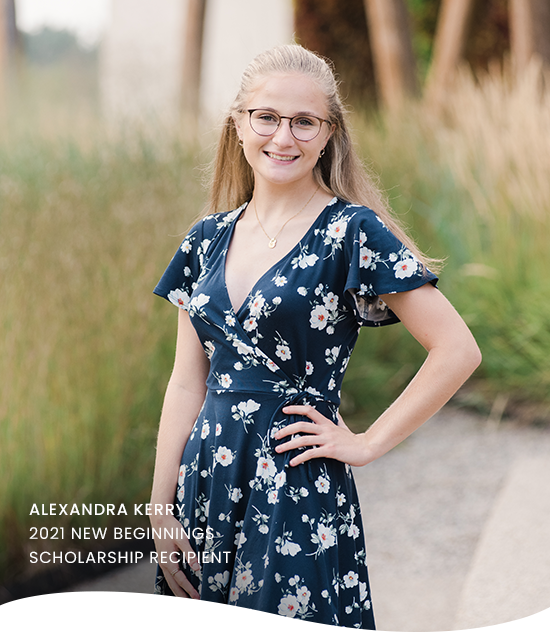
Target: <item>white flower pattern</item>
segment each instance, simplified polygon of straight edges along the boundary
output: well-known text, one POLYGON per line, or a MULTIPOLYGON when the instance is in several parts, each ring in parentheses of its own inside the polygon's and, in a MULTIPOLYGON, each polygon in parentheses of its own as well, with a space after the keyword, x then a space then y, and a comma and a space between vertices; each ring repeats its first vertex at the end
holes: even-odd
MULTIPOLYGON (((341 386, 360 325, 377 326, 397 320, 378 295, 412 289, 435 279, 369 209, 333 198, 293 251, 258 281, 237 314, 231 305, 220 277, 233 228, 246 205, 231 212, 207 216, 190 229, 154 292, 189 313, 210 364, 207 396, 186 445, 178 475, 176 500, 182 526, 189 529, 211 527, 213 536, 191 544, 213 553, 213 561, 204 563, 199 574, 188 574, 202 598, 254 608, 258 597, 266 610, 285 616, 349 627, 373 627, 365 544, 351 468, 335 460, 315 459, 294 468, 287 463, 297 452, 276 453, 276 430, 294 420, 281 412, 287 403, 310 403, 335 422, 341 386), (228 563, 215 556, 225 550, 233 550, 228 563), (332 561, 337 553, 339 562, 337 572, 332 561)), ((157 577, 156 592, 167 592, 162 571, 157 577)))

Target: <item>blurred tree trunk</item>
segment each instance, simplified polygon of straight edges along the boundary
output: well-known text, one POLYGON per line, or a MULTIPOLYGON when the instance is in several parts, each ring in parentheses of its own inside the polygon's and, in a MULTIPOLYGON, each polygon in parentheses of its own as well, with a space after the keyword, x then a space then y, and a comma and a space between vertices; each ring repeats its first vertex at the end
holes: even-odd
POLYGON ((376 90, 370 42, 365 11, 364 0, 294 0, 295 34, 298 42, 307 48, 328 58, 332 61, 341 84, 340 88, 343 98, 361 108, 372 106, 376 101, 376 90))
POLYGON ((6 9, 4 0, 0 0, 0 90, 2 90, 1 94, 3 97, 3 87, 5 79, 5 74, 7 62, 8 49, 7 42, 7 30, 6 9))
POLYGON ((539 56, 545 63, 550 65, 550 0, 509 0, 510 13, 511 45, 512 58, 516 72, 521 73, 534 55, 539 56))
POLYGON ((204 27, 206 4, 206 0, 188 0, 184 45, 182 91, 182 108, 184 116, 190 117, 190 128, 196 127, 199 113, 202 52, 204 27))
POLYGON ((20 47, 19 36, 16 24, 15 0, 0 0, 0 108, 5 104, 8 87, 8 83, 13 79, 13 75, 15 71, 20 47))
POLYGON ((427 98, 437 103, 441 101, 447 88, 451 84, 457 68, 464 56, 471 24, 471 20, 477 0, 443 0, 439 11, 434 43, 433 60, 430 69, 427 82, 427 98))
POLYGON ((416 95, 417 91, 416 62, 413 52, 411 34, 408 11, 404 0, 364 0, 372 50, 376 78, 382 101, 388 109, 395 109, 399 107, 406 96, 416 95))

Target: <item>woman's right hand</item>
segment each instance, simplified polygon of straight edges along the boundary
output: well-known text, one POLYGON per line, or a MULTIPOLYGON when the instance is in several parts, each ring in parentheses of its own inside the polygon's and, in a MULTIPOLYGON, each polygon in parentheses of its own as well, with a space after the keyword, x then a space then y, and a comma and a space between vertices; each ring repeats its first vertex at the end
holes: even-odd
POLYGON ((185 534, 181 524, 174 516, 164 516, 160 518, 157 516, 155 520, 151 520, 152 527, 162 533, 164 528, 180 535, 181 537, 164 539, 155 537, 155 546, 158 556, 158 561, 168 585, 175 596, 186 598, 200 599, 199 594, 187 578, 182 569, 181 559, 187 560, 188 565, 195 571, 200 570, 200 566, 194 554, 193 548, 185 534))
MULTIPOLYGON (((175 361, 164 399, 158 435, 151 500, 152 507, 165 506, 174 503, 181 465, 182 455, 206 396, 206 381, 209 369, 209 362, 195 330, 190 321, 188 312, 180 308, 178 320, 178 329, 175 361)), ((174 530, 175 538, 155 538, 158 561, 168 585, 175 596, 199 599, 199 594, 181 569, 181 558, 188 563, 192 570, 200 570, 197 558, 179 520, 170 514, 150 516, 151 526, 163 533, 162 529, 174 530)))

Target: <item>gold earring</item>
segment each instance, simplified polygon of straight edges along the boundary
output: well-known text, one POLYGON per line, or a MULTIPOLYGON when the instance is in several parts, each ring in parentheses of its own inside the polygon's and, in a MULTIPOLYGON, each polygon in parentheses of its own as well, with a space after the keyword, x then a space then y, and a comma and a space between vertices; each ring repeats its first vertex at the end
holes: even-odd
POLYGON ((325 149, 323 148, 320 153, 319 156, 319 160, 325 153, 325 149))

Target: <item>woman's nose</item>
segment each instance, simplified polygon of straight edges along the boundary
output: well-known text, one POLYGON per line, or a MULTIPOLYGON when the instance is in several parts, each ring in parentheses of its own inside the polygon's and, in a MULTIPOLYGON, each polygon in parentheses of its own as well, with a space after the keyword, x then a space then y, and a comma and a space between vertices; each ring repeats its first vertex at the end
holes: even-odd
POLYGON ((282 118, 278 127, 272 138, 273 141, 280 146, 288 146, 293 144, 295 140, 292 134, 290 124, 290 119, 282 118))

